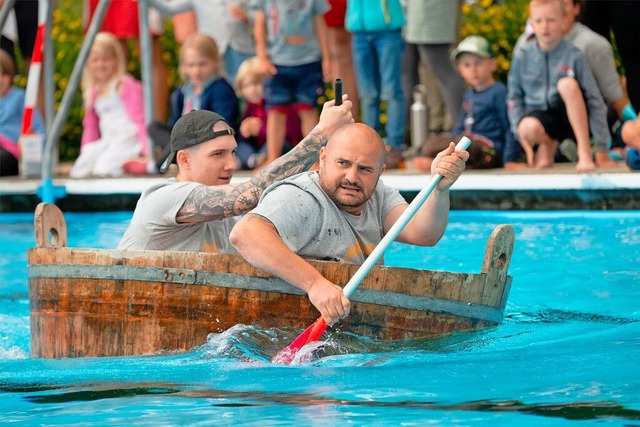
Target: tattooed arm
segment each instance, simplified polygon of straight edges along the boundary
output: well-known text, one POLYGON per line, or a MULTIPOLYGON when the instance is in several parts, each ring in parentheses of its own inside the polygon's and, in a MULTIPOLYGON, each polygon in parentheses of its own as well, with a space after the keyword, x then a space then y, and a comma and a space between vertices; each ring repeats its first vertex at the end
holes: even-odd
POLYGON ((345 93, 342 105, 334 107, 334 101, 325 102, 318 125, 298 144, 289 152, 268 165, 248 181, 240 183, 215 186, 200 186, 192 191, 176 215, 176 222, 181 223, 198 223, 213 220, 218 220, 247 213, 256 206, 263 190, 273 183, 280 180, 307 170, 317 161, 320 148, 325 145, 330 134, 340 127, 354 121, 351 112, 352 104, 345 93))

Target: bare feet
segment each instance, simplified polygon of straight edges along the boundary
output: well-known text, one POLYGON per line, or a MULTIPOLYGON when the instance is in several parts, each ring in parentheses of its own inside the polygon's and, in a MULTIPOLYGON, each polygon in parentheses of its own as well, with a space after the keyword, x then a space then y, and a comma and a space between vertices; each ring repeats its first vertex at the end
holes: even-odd
POLYGON ((505 170, 522 170, 529 169, 528 165, 524 163, 514 162, 506 162, 503 166, 505 170))
POLYGON ((585 159, 584 157, 581 159, 579 159, 576 165, 576 171, 580 173, 584 173, 591 172, 595 170, 596 166, 592 159, 589 157, 585 159))
POLYGON ((582 145, 578 144, 578 148, 577 152, 578 156, 578 161, 576 165, 576 171, 580 173, 585 173, 594 171, 596 168, 596 164, 594 163, 593 156, 590 145, 588 144, 584 144, 582 145))
POLYGON ((539 160, 535 165, 535 168, 539 170, 552 168, 554 164, 554 162, 551 162, 539 160))
POLYGON ((146 175, 150 173, 149 168, 149 160, 142 158, 136 158, 138 159, 133 159, 125 162, 122 167, 124 172, 128 174, 137 175, 146 175))
POLYGON ((608 152, 604 151, 596 151, 595 156, 595 163, 598 168, 615 168, 617 167, 617 163, 613 160, 610 157, 608 152))

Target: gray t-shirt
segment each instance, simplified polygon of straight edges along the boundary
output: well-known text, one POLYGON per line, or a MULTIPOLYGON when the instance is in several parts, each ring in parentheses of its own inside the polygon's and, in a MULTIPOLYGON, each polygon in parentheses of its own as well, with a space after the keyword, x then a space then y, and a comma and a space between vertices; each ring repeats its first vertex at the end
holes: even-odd
POLYGON ((316 16, 324 14, 328 9, 327 0, 251 0, 251 11, 261 10, 265 13, 267 29, 267 49, 269 58, 274 65, 283 66, 295 66, 313 63, 322 60, 321 51, 315 28, 314 20, 316 16), (297 42, 290 42, 296 37, 297 42))
POLYGON ((352 215, 339 209, 320 187, 317 172, 306 172, 276 183, 263 192, 259 205, 251 212, 266 218, 273 223, 281 237, 291 250, 305 258, 342 261, 361 265, 384 236, 383 223, 388 213, 395 207, 407 203, 398 191, 387 186, 380 180, 374 192, 359 216, 352 215))
POLYGON ((231 217, 226 219, 194 224, 177 224, 176 219, 177 213, 190 193, 196 188, 203 185, 195 182, 178 182, 173 177, 166 181, 152 186, 143 192, 139 200, 128 228, 119 244, 117 249, 158 250, 196 251, 224 253, 238 253, 229 242, 228 236, 231 230, 240 217, 231 217))

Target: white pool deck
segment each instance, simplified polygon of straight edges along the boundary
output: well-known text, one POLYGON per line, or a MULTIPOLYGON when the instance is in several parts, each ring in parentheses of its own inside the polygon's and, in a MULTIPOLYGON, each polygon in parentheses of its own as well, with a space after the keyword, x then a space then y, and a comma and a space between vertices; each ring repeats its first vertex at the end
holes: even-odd
MULTIPOLYGON (((499 169, 478 171, 474 170, 467 170, 452 188, 452 199, 462 195, 466 198, 480 200, 494 197, 508 198, 516 195, 521 198, 529 194, 544 202, 545 195, 554 194, 558 197, 568 199, 568 209, 575 203, 570 201, 572 193, 582 199, 593 199, 590 195, 596 195, 598 199, 624 198, 624 203, 605 203, 604 209, 640 209, 640 172, 630 172, 626 166, 621 163, 617 169, 605 170, 584 174, 575 173, 573 165, 561 164, 545 171, 506 171, 499 169)), ((71 197, 75 200, 102 198, 106 199, 116 195, 137 198, 142 191, 157 182, 165 180, 166 176, 78 179, 72 179, 62 175, 53 180, 54 186, 63 186, 67 194, 62 200, 71 197)), ((17 177, 0 179, 0 211, 12 211, 12 201, 31 197, 37 201, 37 192, 42 183, 37 179, 24 179, 17 177)), ((417 193, 429 180, 429 176, 421 173, 412 168, 385 171, 382 178, 386 184, 411 197, 417 193)), ((239 171, 234 177, 233 182, 239 182, 250 178, 250 173, 239 171)), ((501 208, 510 209, 508 203, 501 208)))

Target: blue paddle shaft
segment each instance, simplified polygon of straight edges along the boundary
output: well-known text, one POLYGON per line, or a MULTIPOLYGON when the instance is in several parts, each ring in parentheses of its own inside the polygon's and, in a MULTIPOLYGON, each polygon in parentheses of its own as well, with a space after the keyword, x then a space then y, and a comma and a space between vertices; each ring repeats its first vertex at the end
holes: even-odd
MULTIPOLYGON (((397 237, 427 199, 436 187, 442 177, 439 173, 431 177, 429 182, 418 194, 382 239, 348 282, 343 289, 344 294, 348 298, 375 265, 388 247, 397 237)), ((456 150, 465 150, 470 146, 471 142, 469 138, 463 136, 456 146, 456 150)))

